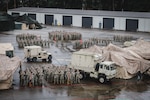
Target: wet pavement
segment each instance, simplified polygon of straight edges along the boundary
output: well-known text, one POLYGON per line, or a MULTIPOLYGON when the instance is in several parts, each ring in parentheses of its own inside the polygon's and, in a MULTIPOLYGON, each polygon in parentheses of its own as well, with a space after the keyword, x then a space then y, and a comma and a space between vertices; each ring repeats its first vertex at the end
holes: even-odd
MULTIPOLYGON (((12 89, 6 90, 0 90, 0 100, 111 100, 149 100, 150 98, 150 76, 145 75, 141 81, 137 81, 137 77, 135 77, 129 80, 116 79, 110 80, 112 81, 106 84, 100 84, 97 80, 93 79, 89 79, 83 80, 82 79, 81 84, 65 85, 58 85, 50 84, 46 82, 44 84, 42 87, 31 87, 33 88, 25 87, 20 87, 19 84, 19 73, 18 75, 19 67, 14 74, 13 86, 12 89)), ((115 35, 120 35, 118 34, 125 35, 131 35, 137 38, 143 37, 146 40, 150 40, 150 33, 133 32, 115 31, 109 31, 94 29, 71 28, 62 27, 49 27, 39 30, 17 30, 6 32, 0 33, 0 43, 11 42, 15 48, 14 54, 22 59, 22 68, 24 69, 27 67, 39 65, 37 66, 48 65, 50 64, 48 63, 40 63, 42 62, 34 63, 27 63, 24 57, 23 49, 18 48, 18 45, 16 41, 16 35, 22 33, 31 33, 39 35, 41 35, 42 39, 48 39, 48 32, 55 31, 60 31, 78 32, 82 34, 83 40, 93 37, 99 37, 103 38, 108 37, 112 37, 115 35)), ((53 45, 52 45, 48 48, 43 48, 46 50, 52 53, 53 57, 53 59, 52 64, 57 65, 68 65, 70 62, 71 54, 73 54, 66 49, 62 49, 61 47, 56 47, 54 43, 53 45)))

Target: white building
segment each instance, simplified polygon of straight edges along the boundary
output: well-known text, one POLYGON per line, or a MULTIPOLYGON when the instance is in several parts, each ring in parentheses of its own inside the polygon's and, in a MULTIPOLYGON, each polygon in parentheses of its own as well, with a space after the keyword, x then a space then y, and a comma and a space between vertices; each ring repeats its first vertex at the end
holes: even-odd
POLYGON ((55 25, 72 26, 77 27, 94 28, 104 29, 115 30, 134 31, 149 32, 150 32, 150 13, 148 12, 139 12, 113 11, 109 11, 91 10, 80 10, 66 9, 48 8, 36 8, 26 7, 22 7, 20 8, 12 9, 8 10, 8 13, 12 15, 20 15, 27 14, 34 19, 35 19, 40 23, 46 24, 49 25, 55 25))

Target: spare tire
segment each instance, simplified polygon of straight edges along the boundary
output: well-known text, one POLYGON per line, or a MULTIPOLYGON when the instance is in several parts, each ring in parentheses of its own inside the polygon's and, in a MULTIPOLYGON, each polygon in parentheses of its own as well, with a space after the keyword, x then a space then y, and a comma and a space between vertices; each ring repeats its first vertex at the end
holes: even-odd
POLYGON ((49 55, 48 57, 48 61, 51 62, 52 62, 52 55, 49 55))
POLYGON ((100 75, 98 79, 101 84, 102 82, 102 84, 106 82, 106 76, 102 75, 100 75))

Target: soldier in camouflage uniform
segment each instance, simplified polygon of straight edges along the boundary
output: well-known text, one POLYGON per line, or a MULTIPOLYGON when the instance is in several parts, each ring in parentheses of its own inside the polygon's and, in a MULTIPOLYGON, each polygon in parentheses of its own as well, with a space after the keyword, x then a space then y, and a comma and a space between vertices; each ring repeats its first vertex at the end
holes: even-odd
POLYGON ((64 77, 64 71, 62 69, 60 72, 60 84, 64 84, 64 80, 65 82, 64 77))
POLYGON ((75 83, 75 72, 73 68, 71 71, 71 84, 75 83))
POLYGON ((78 69, 75 74, 75 83, 80 83, 80 73, 78 69))
POLYGON ((38 80, 37 71, 34 76, 34 86, 38 86, 38 80))
POLYGON ((44 78, 42 73, 40 71, 39 76, 38 85, 41 86, 42 86, 44 82, 44 78))
POLYGON ((29 70, 27 69, 23 72, 25 72, 24 78, 25 76, 25 83, 24 81, 25 86, 28 86, 29 84, 28 85, 29 81, 29 70))
POLYGON ((54 74, 54 84, 59 84, 59 73, 57 68, 54 74))
POLYGON ((25 75, 24 71, 21 70, 19 73, 20 75, 20 85, 23 86, 24 86, 25 79, 24 75, 25 75))
POLYGON ((69 68, 67 72, 66 72, 67 84, 67 85, 71 84, 71 74, 69 68))

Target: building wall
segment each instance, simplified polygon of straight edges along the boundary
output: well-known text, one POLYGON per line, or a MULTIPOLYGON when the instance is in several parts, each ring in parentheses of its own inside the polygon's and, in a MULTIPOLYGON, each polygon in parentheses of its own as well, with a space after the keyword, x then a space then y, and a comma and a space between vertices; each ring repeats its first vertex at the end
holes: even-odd
POLYGON ((73 15, 72 19, 73 17, 72 26, 78 27, 82 27, 82 16, 78 15, 73 15))
POLYGON ((61 14, 54 14, 54 25, 62 25, 63 23, 62 19, 63 21, 63 19, 61 14))
POLYGON ((121 17, 115 17, 114 20, 114 30, 125 30, 126 28, 126 19, 121 17))
MULTIPOLYGON (((49 15, 54 15, 54 25, 62 25, 63 23, 63 16, 72 16, 72 26, 77 27, 82 27, 82 17, 91 17, 93 18, 92 27, 93 28, 103 29, 103 18, 114 18, 114 30, 126 30, 126 19, 135 19, 139 20, 138 23, 138 30, 136 31, 149 32, 150 32, 150 19, 146 18, 148 19, 144 18, 138 18, 122 17, 112 17, 108 16, 110 17, 106 16, 94 16, 82 15, 84 16, 80 15, 74 15, 58 14, 44 13, 36 13, 36 18, 39 23, 43 23, 44 25, 45 21, 45 16, 46 14, 49 15)), ((31 13, 32 15, 32 13, 35 14, 35 12, 16 12, 18 11, 14 12, 15 13, 20 13, 20 15, 31 13)), ((8 15, 9 13, 11 16, 12 12, 13 11, 8 11, 8 15)))
POLYGON ((148 19, 140 18, 139 21, 139 31, 148 32, 150 32, 150 19, 148 19))
POLYGON ((93 16, 93 28, 97 28, 102 29, 103 25, 103 17, 101 16, 93 16))
POLYGON ((145 19, 145 32, 150 32, 150 19, 145 19))
POLYGON ((36 20, 40 23, 44 24, 45 22, 45 14, 43 13, 36 13, 36 20))

